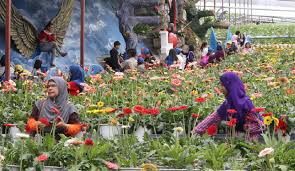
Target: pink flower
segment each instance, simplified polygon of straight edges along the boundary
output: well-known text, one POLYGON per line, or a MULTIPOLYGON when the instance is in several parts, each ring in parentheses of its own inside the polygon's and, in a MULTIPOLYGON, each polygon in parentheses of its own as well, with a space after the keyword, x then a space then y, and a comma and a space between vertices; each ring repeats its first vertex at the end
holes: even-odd
POLYGON ((42 154, 35 159, 39 162, 43 162, 47 160, 48 158, 49 157, 45 154, 42 154))
POLYGON ((261 151, 260 152, 258 156, 259 157, 263 157, 271 154, 275 151, 274 150, 273 148, 266 148, 261 151))
POLYGON ((104 162, 104 163, 107 167, 108 169, 117 170, 119 169, 119 166, 117 164, 110 162, 104 162))
POLYGON ((172 85, 176 87, 182 86, 181 85, 182 81, 178 79, 173 79, 171 82, 172 85))

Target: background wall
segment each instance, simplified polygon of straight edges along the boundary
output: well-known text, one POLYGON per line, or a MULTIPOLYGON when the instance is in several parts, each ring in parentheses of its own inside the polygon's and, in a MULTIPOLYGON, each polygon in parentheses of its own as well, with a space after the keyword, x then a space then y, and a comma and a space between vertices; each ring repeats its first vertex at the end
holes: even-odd
MULTIPOLYGON (((109 53, 109 51, 112 47, 112 45, 115 40, 119 40, 122 44, 121 50, 125 49, 124 41, 119 30, 117 17, 116 17, 114 8, 117 4, 117 0, 87 0, 86 3, 85 26, 85 64, 93 64, 96 60, 99 57, 109 53)), ((46 24, 58 13, 62 0, 12 0, 13 4, 18 8, 21 13, 25 16, 41 31, 46 24)), ((65 58, 56 58, 57 66, 61 66, 75 63, 79 63, 80 51, 80 5, 79 0, 75 0, 74 9, 71 22, 64 40, 64 44, 63 49, 68 52, 68 56, 65 58)), ((27 67, 32 65, 33 60, 28 60, 22 57, 19 53, 12 51, 12 61, 16 64, 23 63, 27 67)), ((5 29, 4 24, 0 23, 0 53, 4 53, 5 45, 5 29)))

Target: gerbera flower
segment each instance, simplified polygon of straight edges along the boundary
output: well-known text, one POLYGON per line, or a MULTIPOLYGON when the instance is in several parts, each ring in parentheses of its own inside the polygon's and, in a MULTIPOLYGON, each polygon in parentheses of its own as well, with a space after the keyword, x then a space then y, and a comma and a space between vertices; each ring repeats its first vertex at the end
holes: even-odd
POLYGON ((50 124, 47 118, 40 118, 39 120, 42 124, 46 126, 50 126, 50 124))
POLYGON ((128 115, 132 113, 132 110, 129 108, 123 108, 123 113, 126 115, 128 115))
POLYGON ((271 116, 268 116, 264 117, 264 121, 263 119, 264 124, 268 126, 272 123, 273 119, 271 116))
POLYGON ((237 121, 237 119, 236 118, 232 118, 231 120, 226 123, 226 125, 230 127, 234 127, 236 125, 237 121))
POLYGON ((266 111, 265 110, 265 108, 259 107, 257 108, 252 109, 252 112, 258 113, 266 111))
POLYGON ((102 107, 104 106, 104 102, 100 101, 97 103, 97 106, 101 108, 102 107))
POLYGON ((144 107, 140 105, 137 105, 133 107, 133 110, 138 113, 142 113, 145 108, 146 107, 144 107))
POLYGON ((89 138, 87 138, 84 142, 85 145, 88 146, 93 146, 94 144, 93 140, 89 138))
POLYGON ((206 98, 205 98, 199 97, 201 98, 197 98, 196 97, 195 102, 202 103, 206 101, 206 98))
POLYGON ((192 114, 192 118, 198 119, 200 116, 200 114, 192 114))
POLYGON ((217 134, 217 125, 212 125, 207 129, 207 133, 209 136, 213 136, 217 134))
POLYGON ((182 81, 179 79, 173 79, 172 81, 171 79, 171 84, 176 87, 182 86, 181 85, 182 81))
POLYGON ((279 80, 280 82, 285 84, 289 83, 289 79, 286 77, 280 77, 279 80))
POLYGON ((40 154, 42 155, 38 156, 35 160, 39 162, 43 162, 47 160, 48 160, 48 155, 44 154, 40 154))

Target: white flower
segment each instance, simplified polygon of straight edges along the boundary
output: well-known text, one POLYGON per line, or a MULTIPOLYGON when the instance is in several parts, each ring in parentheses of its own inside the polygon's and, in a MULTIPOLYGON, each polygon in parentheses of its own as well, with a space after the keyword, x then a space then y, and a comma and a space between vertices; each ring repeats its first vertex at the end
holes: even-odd
POLYGON ((175 127, 173 130, 180 134, 181 133, 185 130, 181 127, 175 127))
POLYGON ((65 140, 64 146, 67 147, 71 146, 72 145, 79 145, 84 143, 80 140, 76 138, 71 138, 73 139, 70 139, 66 141, 65 140))
POLYGON ((19 138, 23 139, 28 138, 31 136, 28 134, 20 133, 16 133, 16 137, 19 138))
POLYGON ((124 73, 122 72, 115 72, 115 74, 113 75, 118 76, 124 76, 124 73))
POLYGON ((263 157, 267 155, 272 154, 274 151, 274 149, 270 147, 271 148, 266 148, 261 151, 260 152, 258 156, 259 157, 263 157))

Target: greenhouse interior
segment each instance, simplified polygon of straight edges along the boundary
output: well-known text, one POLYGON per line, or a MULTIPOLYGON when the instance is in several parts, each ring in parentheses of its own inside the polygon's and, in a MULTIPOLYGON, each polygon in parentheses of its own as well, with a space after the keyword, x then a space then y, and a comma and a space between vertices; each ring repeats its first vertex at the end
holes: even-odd
POLYGON ((295 171, 295 1, 289 0, 49 0, 0 0, 0 145, 0 171, 106 171, 110 170, 129 171, 284 171, 295 171))

